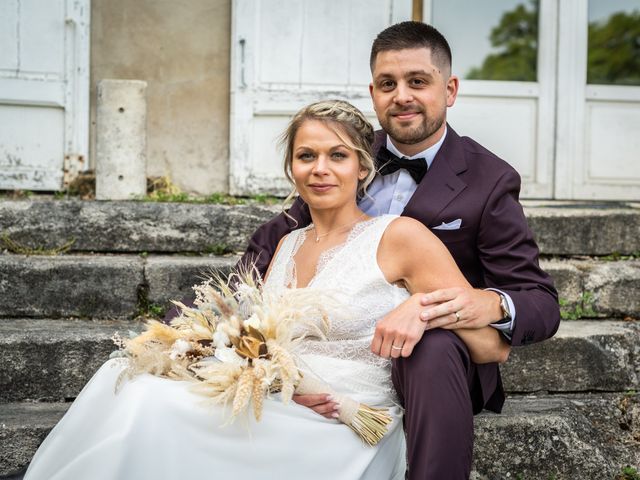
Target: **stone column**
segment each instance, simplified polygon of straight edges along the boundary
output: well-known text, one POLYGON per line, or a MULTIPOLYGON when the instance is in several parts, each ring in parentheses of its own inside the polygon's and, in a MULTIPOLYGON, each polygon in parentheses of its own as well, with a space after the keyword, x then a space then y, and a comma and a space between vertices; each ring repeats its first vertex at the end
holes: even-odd
POLYGON ((124 200, 146 195, 146 82, 137 80, 105 80, 99 82, 97 88, 96 149, 96 200, 124 200))

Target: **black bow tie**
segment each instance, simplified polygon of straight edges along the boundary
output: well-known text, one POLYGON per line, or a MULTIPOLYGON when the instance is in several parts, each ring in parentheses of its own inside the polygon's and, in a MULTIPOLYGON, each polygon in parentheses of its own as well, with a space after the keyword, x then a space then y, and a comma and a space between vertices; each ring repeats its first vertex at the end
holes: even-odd
POLYGON ((425 158, 418 158, 414 159, 400 158, 388 150, 386 147, 382 146, 379 151, 377 157, 379 168, 378 170, 381 175, 387 175, 393 173, 399 169, 405 169, 411 176, 418 185, 426 173, 428 166, 425 158))

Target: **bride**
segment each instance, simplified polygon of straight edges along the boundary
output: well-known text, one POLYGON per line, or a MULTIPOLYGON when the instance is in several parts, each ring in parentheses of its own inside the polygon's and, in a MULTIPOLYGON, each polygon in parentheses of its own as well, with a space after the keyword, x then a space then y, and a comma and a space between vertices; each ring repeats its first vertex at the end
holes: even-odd
MULTIPOLYGON (((372 406, 389 408, 394 420, 384 438, 374 447, 367 446, 346 426, 336 421, 336 412, 328 411, 324 417, 301 405, 266 399, 260 423, 248 417, 222 427, 228 417, 223 406, 212 406, 190 390, 190 383, 143 375, 125 383, 116 395, 114 388, 117 377, 126 366, 123 359, 109 360, 92 378, 34 456, 24 480, 63 480, 168 479, 192 477, 284 479, 404 479, 405 460, 402 412, 397 403, 390 376, 391 357, 408 356, 425 329, 420 319, 407 326, 404 338, 378 338, 371 347, 377 321, 413 294, 451 286, 469 286, 443 244, 417 220, 389 215, 370 217, 357 208, 357 196, 366 194, 366 187, 375 175, 371 152, 373 129, 359 110, 344 101, 325 101, 309 105, 295 115, 283 137, 285 148, 285 173, 309 208, 313 223, 306 228, 295 230, 281 240, 267 274, 264 289, 306 288, 338 292, 344 306, 330 313, 330 325, 326 340, 303 340, 296 353, 304 366, 340 392, 372 406)), ((476 364, 503 360, 509 348, 495 329, 488 327, 476 330, 457 329, 476 364)))

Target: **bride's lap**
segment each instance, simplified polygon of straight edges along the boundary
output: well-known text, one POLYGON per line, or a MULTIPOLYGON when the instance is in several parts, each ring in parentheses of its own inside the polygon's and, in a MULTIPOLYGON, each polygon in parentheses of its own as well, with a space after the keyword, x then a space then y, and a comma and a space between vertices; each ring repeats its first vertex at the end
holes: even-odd
POLYGON ((239 465, 246 465, 272 478, 296 472, 331 471, 332 466, 348 463, 354 473, 343 478, 359 478, 381 449, 392 459, 403 454, 402 429, 398 424, 376 449, 366 447, 350 429, 334 420, 328 420, 305 407, 292 403, 285 405, 277 398, 265 400, 262 421, 256 422, 250 410, 229 424, 229 407, 214 405, 205 398, 190 391, 191 383, 143 375, 124 381, 117 394, 114 388, 117 378, 126 365, 121 358, 106 363, 89 382, 67 414, 47 439, 36 456, 25 480, 80 478, 134 478, 139 475, 169 478, 170 474, 180 475, 188 471, 215 469, 217 473, 237 473, 239 465), (258 468, 261 463, 267 472, 258 468))

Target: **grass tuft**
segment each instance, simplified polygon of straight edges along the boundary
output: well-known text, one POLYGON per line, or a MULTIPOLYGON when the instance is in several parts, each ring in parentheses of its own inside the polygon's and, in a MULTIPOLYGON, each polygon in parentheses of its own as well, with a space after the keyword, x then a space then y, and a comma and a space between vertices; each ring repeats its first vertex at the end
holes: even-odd
POLYGON ((13 240, 6 234, 0 236, 0 240, 6 249, 10 253, 26 255, 30 256, 34 255, 53 256, 65 253, 74 245, 75 241, 73 238, 62 245, 61 246, 48 249, 41 247, 32 248, 21 244, 13 240))

